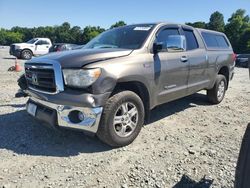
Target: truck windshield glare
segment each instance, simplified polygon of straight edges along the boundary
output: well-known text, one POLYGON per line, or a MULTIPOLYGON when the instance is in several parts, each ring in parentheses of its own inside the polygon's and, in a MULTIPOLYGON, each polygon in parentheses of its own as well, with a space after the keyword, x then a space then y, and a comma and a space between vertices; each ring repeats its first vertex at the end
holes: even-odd
POLYGON ((153 24, 150 25, 148 24, 145 25, 127 26, 107 31, 98 36, 85 45, 84 49, 88 49, 109 48, 114 48, 133 49, 139 49, 143 44, 149 34, 154 26, 153 24))

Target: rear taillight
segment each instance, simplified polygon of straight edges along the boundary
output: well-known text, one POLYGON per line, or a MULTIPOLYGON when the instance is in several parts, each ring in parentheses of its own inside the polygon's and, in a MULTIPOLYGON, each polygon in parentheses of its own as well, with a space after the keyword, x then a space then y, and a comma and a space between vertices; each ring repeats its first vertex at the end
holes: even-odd
POLYGON ((233 53, 232 56, 233 61, 236 61, 237 54, 233 53))

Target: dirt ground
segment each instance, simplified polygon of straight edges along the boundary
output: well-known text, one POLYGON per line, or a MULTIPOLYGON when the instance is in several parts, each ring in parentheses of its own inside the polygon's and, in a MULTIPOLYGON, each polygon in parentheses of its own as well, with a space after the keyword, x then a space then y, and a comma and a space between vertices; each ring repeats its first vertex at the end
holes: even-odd
MULTIPOLYGON (((24 111, 27 98, 13 98, 18 88, 16 80, 21 73, 7 71, 9 67, 14 65, 14 58, 8 55, 8 48, 0 48, 0 187, 111 187, 167 187, 179 188, 184 187, 190 188, 200 184, 202 188, 222 187, 227 188, 233 187, 235 169, 242 137, 246 127, 250 120, 250 83, 248 70, 243 68, 236 68, 235 76, 223 102, 218 105, 209 105, 204 91, 185 98, 161 106, 152 111, 151 124, 145 125, 135 142, 124 148, 113 149, 103 144, 96 138, 87 137, 81 133, 71 131, 55 132, 41 125, 24 111)), ((20 61, 22 66, 25 61, 20 61)))

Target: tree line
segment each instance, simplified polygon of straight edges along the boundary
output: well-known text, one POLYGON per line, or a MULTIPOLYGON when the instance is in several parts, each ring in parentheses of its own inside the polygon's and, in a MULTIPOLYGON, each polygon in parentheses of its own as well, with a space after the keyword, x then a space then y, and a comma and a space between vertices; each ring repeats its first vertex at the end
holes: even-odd
MULTIPOLYGON (((59 26, 34 27, 34 28, 19 27, 17 26, 10 29, 0 29, 0 45, 8 45, 19 42, 27 41, 32 38, 37 37, 46 37, 51 39, 55 43, 61 42, 65 43, 86 44, 90 40, 105 30, 105 29, 98 26, 87 26, 84 28, 77 26, 70 27, 72 26, 67 22, 66 22, 59 26)), ((250 18, 243 9, 237 9, 231 16, 225 23, 223 14, 217 11, 212 14, 211 15, 208 23, 200 21, 195 22, 191 23, 191 22, 185 23, 188 25, 199 28, 209 29, 225 33, 229 39, 236 53, 250 53, 250 18)), ((109 29, 125 25, 127 24, 123 21, 119 21, 112 25, 109 29)))
POLYGON ((224 32, 227 36, 232 44, 233 48, 236 53, 250 53, 250 19, 249 15, 246 15, 246 11, 242 9, 238 9, 237 11, 232 14, 227 23, 224 22, 224 18, 223 14, 217 11, 212 14, 211 15, 208 23, 202 22, 200 21, 192 23, 185 23, 188 25, 199 28, 215 30, 215 31, 224 32))
MULTIPOLYGON (((70 23, 66 22, 59 26, 51 26, 39 27, 29 28, 16 26, 11 28, 10 30, 1 28, 0 31, 0 45, 9 45, 13 43, 24 42, 36 37, 41 37, 50 38, 53 43, 68 43, 81 44, 85 44, 91 40, 93 38, 104 31, 105 31, 105 29, 98 26, 86 26, 83 30, 80 26, 75 26, 71 27, 70 23)), ((122 21, 120 21, 113 24, 110 28, 110 29, 121 26, 126 25, 126 23, 122 21)))

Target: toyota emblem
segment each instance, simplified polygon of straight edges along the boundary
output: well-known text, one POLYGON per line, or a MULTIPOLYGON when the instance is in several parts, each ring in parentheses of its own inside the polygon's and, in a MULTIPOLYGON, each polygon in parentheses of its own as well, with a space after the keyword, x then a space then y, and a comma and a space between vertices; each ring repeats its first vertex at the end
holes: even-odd
POLYGON ((38 79, 37 74, 34 74, 33 72, 32 77, 32 82, 34 85, 38 85, 38 79))

